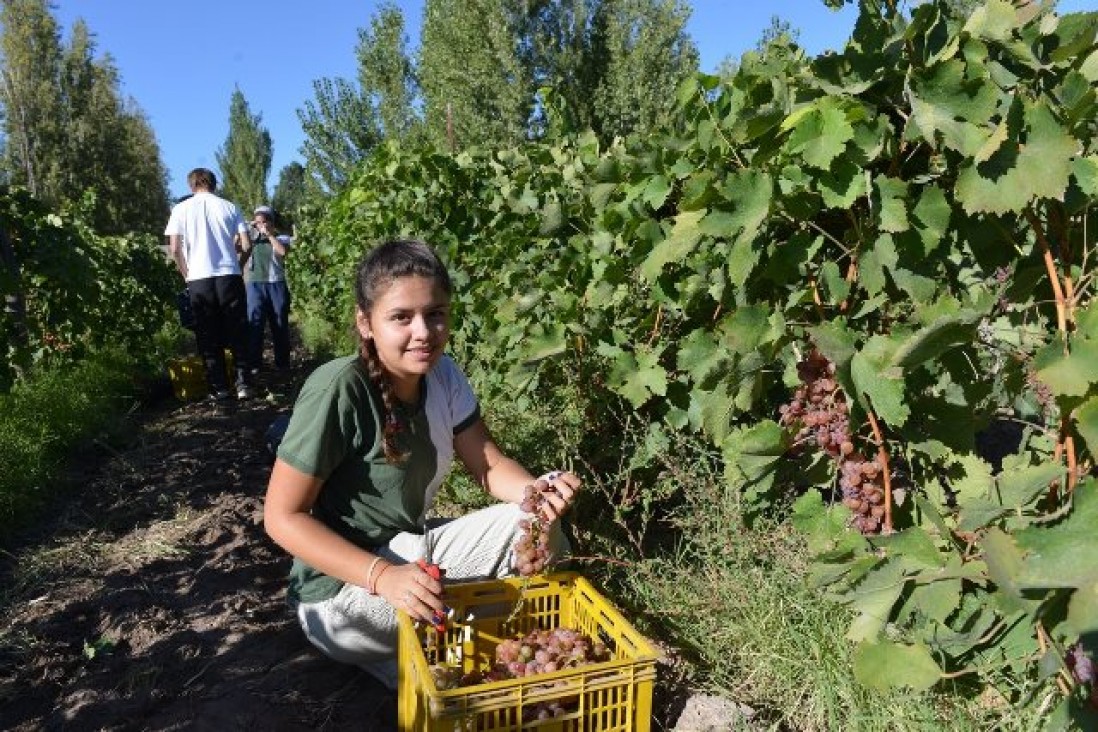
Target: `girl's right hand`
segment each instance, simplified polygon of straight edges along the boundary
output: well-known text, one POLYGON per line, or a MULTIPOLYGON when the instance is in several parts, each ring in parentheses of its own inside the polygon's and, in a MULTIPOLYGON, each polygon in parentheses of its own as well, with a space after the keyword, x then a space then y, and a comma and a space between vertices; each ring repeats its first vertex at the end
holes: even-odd
POLYGON ((442 582, 434 579, 414 562, 400 565, 392 564, 385 569, 375 582, 375 591, 395 608, 404 611, 413 619, 430 622, 435 614, 443 614, 445 608, 442 598, 442 582))

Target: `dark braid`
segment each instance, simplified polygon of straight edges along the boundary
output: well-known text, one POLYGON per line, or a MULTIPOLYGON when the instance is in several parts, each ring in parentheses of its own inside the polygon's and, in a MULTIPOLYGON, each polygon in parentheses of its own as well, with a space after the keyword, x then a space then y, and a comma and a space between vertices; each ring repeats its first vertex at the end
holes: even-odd
POLYGON ((387 462, 394 464, 403 461, 406 456, 399 448, 396 443, 396 437, 401 428, 395 408, 395 399, 392 392, 391 382, 378 358, 376 347, 372 340, 365 340, 360 347, 360 351, 364 360, 370 378, 379 388, 383 404, 383 413, 382 417, 384 421, 382 447, 387 462))
MULTIPOLYGON (((449 296, 453 290, 447 269, 432 248, 422 241, 410 239, 393 239, 384 241, 366 254, 357 267, 355 285, 356 304, 360 311, 368 316, 377 300, 398 279, 416 276, 435 280, 449 296)), ((396 444, 396 436, 401 428, 395 408, 396 401, 391 382, 378 357, 375 344, 369 339, 362 339, 360 351, 371 379, 380 390, 384 409, 383 450, 388 463, 400 462, 405 456, 396 444)))

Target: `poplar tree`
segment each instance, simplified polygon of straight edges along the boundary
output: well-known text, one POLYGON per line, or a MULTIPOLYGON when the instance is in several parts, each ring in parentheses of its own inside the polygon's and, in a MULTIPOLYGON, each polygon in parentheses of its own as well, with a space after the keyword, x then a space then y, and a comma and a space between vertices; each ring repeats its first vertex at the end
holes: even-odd
POLYGON ((526 139, 534 104, 532 74, 520 56, 520 41, 504 0, 427 0, 422 30, 418 69, 427 133, 436 145, 460 149, 481 144, 508 145, 526 139))
POLYGON ((266 181, 271 169, 273 153, 272 141, 268 130, 262 126, 261 115, 252 113, 242 91, 237 87, 231 96, 229 114, 229 131, 224 145, 216 151, 215 156, 220 172, 220 195, 250 211, 255 207, 268 202, 266 181))
POLYGON ((0 95, 4 109, 4 131, 7 142, 3 157, 3 168, 9 182, 24 187, 52 207, 77 207, 96 231, 106 234, 156 230, 162 227, 168 204, 166 173, 155 136, 139 106, 120 97, 120 76, 109 54, 97 59, 94 38, 82 19, 74 24, 69 43, 63 46, 56 22, 44 0, 5 0, 0 8, 4 64, 0 78, 0 95))
POLYGON ((272 199, 272 205, 288 226, 292 225, 295 220, 302 205, 308 200, 310 188, 305 168, 301 163, 291 162, 280 170, 278 181, 272 199))
MULTIPOLYGON (((529 67, 535 90, 550 89, 557 103, 552 111, 556 116, 565 115, 568 121, 554 120, 559 129, 576 130, 591 128, 593 124, 592 98, 606 61, 593 55, 592 48, 592 21, 599 4, 598 0, 537 0, 526 4, 518 5, 512 10, 516 26, 522 38, 520 45, 524 63, 529 67)), ((549 134, 546 99, 542 99, 535 112, 534 136, 549 134)))
POLYGON ((306 139, 300 150, 305 160, 305 167, 311 186, 323 195, 339 192, 357 165, 374 149, 381 139, 380 127, 376 110, 369 97, 360 91, 355 84, 345 79, 322 78, 313 82, 315 99, 306 101, 304 108, 296 110, 306 139))
POLYGON ((79 201, 91 190, 95 195, 89 214, 93 228, 101 233, 118 234, 130 231, 155 231, 161 227, 168 211, 167 175, 151 125, 135 102, 120 98, 120 76, 109 54, 96 59, 94 42, 84 21, 76 21, 71 39, 63 54, 60 81, 63 111, 65 115, 60 195, 65 200, 79 201))
POLYGON ((685 28, 691 11, 682 0, 604 0, 599 7, 594 20, 591 54, 593 60, 604 59, 605 65, 592 98, 592 125, 596 133, 604 140, 650 129, 669 120, 675 101, 674 91, 698 66, 698 53, 685 28))
POLYGON ((33 195, 55 205, 60 202, 63 135, 60 90, 58 80, 62 54, 59 28, 44 0, 4 0, 0 10, 0 23, 3 27, 0 44, 4 56, 1 83, 4 111, 4 170, 10 182, 27 188, 33 195))
POLYGON ((414 64, 408 52, 404 18, 400 10, 390 2, 384 2, 372 18, 369 30, 360 30, 356 54, 358 62, 358 80, 362 93, 370 98, 377 113, 378 133, 386 139, 399 140, 408 138, 418 127, 418 119, 414 107, 418 92, 414 64))

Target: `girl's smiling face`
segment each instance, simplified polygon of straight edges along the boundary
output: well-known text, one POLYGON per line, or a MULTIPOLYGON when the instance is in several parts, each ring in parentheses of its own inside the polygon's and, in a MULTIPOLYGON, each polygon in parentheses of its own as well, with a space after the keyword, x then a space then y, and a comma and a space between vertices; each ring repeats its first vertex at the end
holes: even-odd
POLYGON ((395 278, 376 300, 368 313, 358 310, 356 314, 356 324, 362 338, 374 342, 379 361, 390 377, 396 396, 403 401, 412 402, 417 398, 420 380, 444 353, 449 334, 450 297, 436 279, 417 276, 395 278))

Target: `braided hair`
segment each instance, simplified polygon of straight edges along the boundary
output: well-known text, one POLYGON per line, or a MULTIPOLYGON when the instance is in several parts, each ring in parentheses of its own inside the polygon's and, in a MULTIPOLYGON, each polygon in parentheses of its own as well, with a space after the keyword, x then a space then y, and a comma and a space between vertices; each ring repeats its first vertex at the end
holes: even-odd
MULTIPOLYGON (((435 281, 449 296, 452 292, 452 284, 445 266, 432 248, 423 241, 412 239, 391 239, 382 242, 364 255, 356 270, 355 287, 356 304, 361 313, 368 316, 377 301, 396 280, 407 277, 421 277, 435 281)), ((383 451, 388 463, 399 463, 404 457, 396 443, 396 436, 401 428, 395 407, 396 399, 391 380, 380 361, 375 344, 371 338, 363 338, 360 333, 360 353, 365 363, 368 375, 380 391, 384 408, 383 451)))

